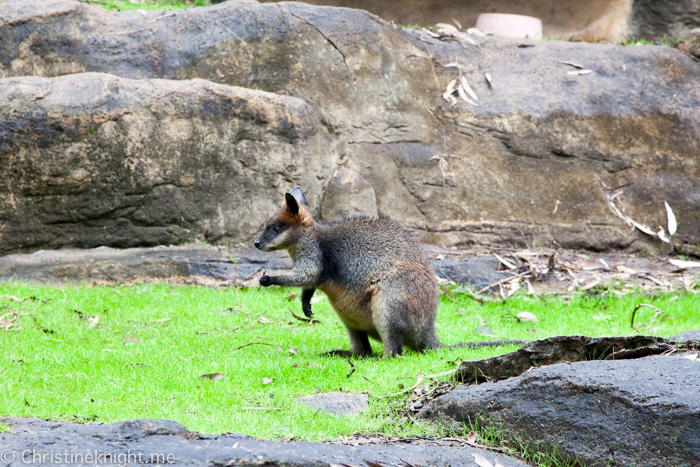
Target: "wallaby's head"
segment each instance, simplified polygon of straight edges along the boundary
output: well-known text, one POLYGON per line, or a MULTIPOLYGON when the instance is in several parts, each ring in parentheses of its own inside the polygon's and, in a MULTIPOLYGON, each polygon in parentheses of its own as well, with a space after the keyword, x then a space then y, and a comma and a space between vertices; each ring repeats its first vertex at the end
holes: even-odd
POLYGON ((279 212, 268 220, 263 231, 254 243, 255 247, 262 251, 271 251, 292 248, 298 241, 299 237, 305 229, 309 227, 314 223, 311 215, 307 208, 304 194, 301 188, 297 187, 285 194, 285 204, 279 212))

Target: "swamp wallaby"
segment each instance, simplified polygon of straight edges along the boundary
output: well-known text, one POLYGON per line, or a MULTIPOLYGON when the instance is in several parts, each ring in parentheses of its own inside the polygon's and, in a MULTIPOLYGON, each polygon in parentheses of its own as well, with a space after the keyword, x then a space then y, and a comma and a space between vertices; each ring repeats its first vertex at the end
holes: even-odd
MULTIPOLYGON (((312 315, 310 301, 316 289, 323 291, 347 329, 351 343, 351 351, 334 351, 333 354, 365 356, 372 352, 368 337, 381 341, 384 347, 384 357, 391 357, 402 353, 404 346, 417 352, 442 346, 435 332, 434 326, 438 301, 438 288, 435 273, 421 248, 406 231, 386 219, 359 217, 322 224, 315 223, 307 207, 303 191, 298 187, 285 194, 285 204, 279 212, 268 220, 263 231, 253 245, 261 251, 287 250, 295 264, 291 274, 279 276, 264 275, 259 279, 262 286, 278 285, 302 288, 302 308, 307 317, 312 315)), ((490 346, 523 341, 500 341, 456 344, 460 346, 490 346)))

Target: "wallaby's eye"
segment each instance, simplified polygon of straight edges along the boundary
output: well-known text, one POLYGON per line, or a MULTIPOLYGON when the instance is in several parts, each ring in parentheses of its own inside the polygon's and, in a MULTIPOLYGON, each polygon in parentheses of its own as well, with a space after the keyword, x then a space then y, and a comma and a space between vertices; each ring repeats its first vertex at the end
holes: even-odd
POLYGON ((272 227, 272 229, 274 232, 278 232, 280 231, 280 227, 276 225, 272 227))

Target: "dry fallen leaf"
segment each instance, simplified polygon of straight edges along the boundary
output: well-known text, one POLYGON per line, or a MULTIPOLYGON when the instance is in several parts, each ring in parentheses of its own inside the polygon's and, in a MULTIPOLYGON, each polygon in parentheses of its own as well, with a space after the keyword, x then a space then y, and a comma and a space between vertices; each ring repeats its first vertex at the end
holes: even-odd
POLYGON ((453 105, 458 101, 451 95, 454 93, 456 85, 457 85, 457 79, 453 79, 448 85, 445 92, 442 96, 446 101, 451 103, 453 105))
POLYGON ((467 33, 483 38, 486 38, 486 33, 485 35, 482 31, 475 27, 467 29, 467 33))
POLYGON ((467 439, 467 442, 471 443, 475 443, 477 439, 477 435, 475 432, 471 432, 467 439))
POLYGON ((700 262, 696 261, 686 261, 674 259, 669 259, 669 262, 673 265, 677 267, 682 269, 695 268, 700 268, 700 262))
POLYGON ((478 104, 470 99, 467 95, 464 89, 461 84, 460 84, 457 89, 458 93, 459 96, 466 102, 472 105, 477 106, 478 106, 478 104))
POLYGON ((491 77, 489 73, 485 73, 484 75, 485 79, 487 82, 490 88, 493 89, 493 85, 491 77))
POLYGON ((478 98, 476 94, 472 89, 468 83, 468 82, 464 76, 460 71, 459 81, 464 90, 476 101, 478 98))
POLYGON ((677 232, 677 223, 675 215, 669 204, 666 201, 664 202, 667 214, 667 218, 669 235, 672 236, 677 232))
POLYGON ((290 347, 288 351, 293 354, 297 356, 299 356, 298 352, 297 351, 294 347, 290 347))
POLYGON ((19 315, 13 312, 14 313, 8 313, 0 317, 0 328, 3 328, 4 331, 17 331, 21 329, 21 326, 14 325, 15 321, 18 319, 19 315), (6 318, 9 316, 11 318, 6 318))
POLYGON ((204 374, 199 377, 201 379, 208 379, 213 381, 217 381, 227 376, 223 373, 212 373, 210 374, 204 374))
POLYGON ((584 75, 592 73, 592 70, 574 70, 576 71, 571 71, 567 72, 567 74, 572 75, 584 75))
POLYGON ((488 461, 485 457, 478 453, 472 453, 472 457, 473 456, 476 463, 479 467, 494 467, 492 463, 488 461))
POLYGON ((583 69, 583 66, 573 62, 565 61, 559 61, 559 63, 571 66, 575 68, 582 69, 583 69))
POLYGON ((127 336, 123 341, 123 345, 131 345, 139 343, 139 340, 136 338, 131 336, 127 336))
POLYGON ((514 264, 498 255, 499 254, 494 253, 494 256, 503 264, 509 269, 517 269, 517 268, 514 264))
POLYGON ((538 323, 538 320, 535 315, 529 312, 521 312, 516 315, 516 317, 522 322, 532 322, 536 324, 538 323))
POLYGON ((99 315, 95 315, 97 316, 88 316, 87 320, 90 323, 88 327, 91 328, 95 327, 99 322, 99 315))
POLYGON ((265 385, 271 384, 274 380, 273 378, 268 378, 266 377, 262 379, 262 384, 265 385))
POLYGON ((661 240, 666 243, 669 243, 670 245, 671 241, 670 238, 667 237, 665 232, 662 227, 659 227, 659 231, 656 233, 660 240, 661 240))

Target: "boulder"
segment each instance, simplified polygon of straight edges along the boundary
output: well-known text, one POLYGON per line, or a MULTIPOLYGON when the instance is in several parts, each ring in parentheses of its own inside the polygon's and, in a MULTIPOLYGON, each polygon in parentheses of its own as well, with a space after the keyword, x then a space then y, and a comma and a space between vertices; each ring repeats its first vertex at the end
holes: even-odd
MULTIPOLYGON (((342 444, 256 440, 249 436, 229 433, 219 435, 205 434, 187 430, 182 424, 167 420, 134 420, 104 425, 96 424, 82 424, 15 417, 0 420, 10 425, 13 433, 0 433, 3 464, 16 465, 32 464, 49 465, 84 464, 135 466, 147 464, 170 465, 205 465, 215 467, 247 465, 315 467, 333 465, 405 465, 405 458, 414 465, 445 465, 460 466, 473 465, 472 454, 478 454, 494 461, 496 456, 489 451, 469 446, 461 447, 452 441, 413 442, 404 440, 400 443, 342 444)), ((504 467, 526 467, 525 462, 499 454, 497 458, 504 467)))
MULTIPOLYGON (((214 6, 172 12, 113 12, 70 0, 7 0, 0 5, 0 76, 40 75, 48 77, 83 72, 105 72, 131 79, 143 89, 151 86, 145 78, 187 79, 200 78, 227 85, 248 87, 297 98, 277 97, 304 114, 304 131, 289 144, 290 151, 253 149, 244 132, 230 140, 205 137, 204 127, 188 136, 187 158, 200 169, 202 183, 217 188, 224 178, 206 154, 227 152, 248 177, 241 190, 243 207, 226 212, 226 203, 207 195, 191 203, 167 172, 150 197, 169 201, 156 209, 142 209, 133 223, 130 219, 117 229, 69 229, 72 222, 123 215, 125 204, 104 202, 102 196, 83 197, 80 206, 74 204, 60 174, 55 182, 51 171, 42 184, 63 187, 50 193, 56 206, 73 206, 72 217, 63 214, 31 224, 30 241, 6 233, 14 212, 49 210, 45 197, 14 190, 26 177, 12 169, 20 163, 19 151, 45 155, 66 152, 54 143, 67 136, 60 131, 41 130, 42 140, 27 138, 10 113, 0 112, 0 127, 8 128, 2 165, 6 180, 0 187, 5 202, 0 209, 4 227, 0 251, 57 247, 63 245, 145 245, 199 238, 218 243, 256 236, 265 217, 273 212, 283 192, 296 184, 303 186, 315 215, 321 218, 323 190, 341 167, 355 172, 373 188, 378 214, 399 222, 425 243, 464 246, 546 246, 606 251, 658 251, 663 246, 658 238, 631 229, 609 209, 611 195, 628 216, 656 230, 666 224, 665 200, 672 206, 680 225, 673 242, 682 252, 695 254, 700 238, 700 168, 696 144, 700 137, 700 65, 676 49, 655 46, 621 47, 597 44, 528 41, 491 37, 474 44, 433 38, 419 30, 406 30, 363 11, 292 3, 225 2, 214 6), (479 98, 476 106, 460 101, 453 105, 440 97, 460 70, 479 98), (591 71, 582 75, 570 62, 591 71)), ((177 139, 160 140, 138 132, 122 136, 109 150, 139 147, 142 154, 173 154, 177 139)), ((121 170, 107 176, 111 184, 127 186, 133 181, 121 170)), ((286 129, 258 121, 260 131, 287 137, 286 129)), ((213 118, 204 107, 194 106, 190 115, 195 122, 213 118)), ((87 144, 102 137, 103 123, 95 121, 96 133, 83 135, 87 144)), ((81 187, 88 179, 78 170, 70 184, 81 187)), ((150 185, 137 184, 133 192, 140 198, 150 185)), ((27 98, 33 107, 45 105, 27 98)))
POLYGON ((0 252, 65 247, 89 248, 104 245, 123 247, 182 243, 199 237, 213 242, 255 231, 284 201, 279 193, 293 183, 305 186, 312 196, 318 196, 322 184, 312 173, 327 171, 333 157, 323 157, 325 140, 308 105, 301 99, 211 83, 203 80, 133 80, 93 72, 53 78, 25 77, 0 80, 0 218, 3 226, 0 236, 0 252))
POLYGON ((531 450, 556 454, 559 458, 589 466, 624 466, 655 467, 660 465, 695 466, 700 464, 700 363, 682 357, 652 356, 640 359, 584 361, 575 363, 563 363, 532 369, 523 375, 503 381, 457 387, 449 393, 433 400, 418 414, 419 418, 458 428, 476 423, 483 427, 493 427, 501 432, 507 441, 522 443, 531 450))

